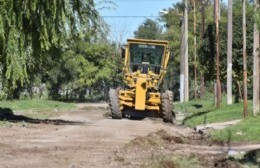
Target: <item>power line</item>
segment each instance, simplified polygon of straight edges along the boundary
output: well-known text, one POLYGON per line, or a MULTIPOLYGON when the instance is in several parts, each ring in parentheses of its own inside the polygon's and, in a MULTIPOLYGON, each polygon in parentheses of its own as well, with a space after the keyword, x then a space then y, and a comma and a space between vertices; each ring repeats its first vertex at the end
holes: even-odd
POLYGON ((101 16, 104 18, 157 18, 160 16, 101 16))
MULTIPOLYGON (((127 2, 155 2, 168 1, 173 1, 171 0, 115 0, 112 2, 119 2, 121 3, 124 2, 122 3, 127 2)), ((177 1, 178 1, 179 0, 177 0, 177 1)))

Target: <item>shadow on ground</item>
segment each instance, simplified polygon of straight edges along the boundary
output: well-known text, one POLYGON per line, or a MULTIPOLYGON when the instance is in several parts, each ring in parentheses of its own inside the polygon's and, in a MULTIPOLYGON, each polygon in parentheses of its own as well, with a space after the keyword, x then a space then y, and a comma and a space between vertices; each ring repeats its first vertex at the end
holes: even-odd
POLYGON ((204 124, 208 123, 207 122, 206 114, 212 111, 208 110, 207 111, 199 112, 191 115, 187 117, 182 121, 182 125, 186 125, 185 124, 187 121, 188 120, 193 118, 196 117, 200 116, 205 115, 204 118, 204 124))
POLYGON ((246 153, 247 154, 243 156, 245 157, 239 161, 244 164, 245 164, 247 163, 260 166, 260 149, 255 149, 257 150, 253 150, 246 153))
POLYGON ((20 122, 24 122, 34 124, 44 124, 61 125, 83 125, 84 123, 85 122, 72 121, 56 119, 38 119, 32 118, 22 115, 15 115, 11 109, 9 108, 0 108, 0 121, 6 121, 16 123, 20 122))
POLYGON ((203 107, 203 105, 199 104, 193 104, 192 106, 196 108, 197 109, 198 109, 203 107))

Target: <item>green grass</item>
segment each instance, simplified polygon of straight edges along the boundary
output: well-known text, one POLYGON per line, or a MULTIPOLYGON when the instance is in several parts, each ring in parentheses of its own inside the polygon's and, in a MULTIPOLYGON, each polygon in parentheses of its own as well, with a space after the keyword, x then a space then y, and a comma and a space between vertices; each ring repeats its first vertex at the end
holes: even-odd
POLYGON ((56 110, 63 109, 75 109, 76 107, 77 106, 73 103, 67 103, 55 101, 47 100, 19 100, 15 101, 0 101, 0 108, 9 108, 12 110, 53 110, 58 109, 56 110))
MULTIPOLYGON (((21 114, 27 117, 32 118, 43 119, 47 119, 51 117, 57 116, 57 113, 53 111, 66 110, 71 110, 76 109, 76 104, 72 103, 67 103, 55 101, 47 100, 18 100, 16 101, 0 101, 0 113, 5 111, 4 108, 8 108, 12 110, 10 111, 18 111, 20 115, 21 114)), ((9 122, 7 120, 6 122, 0 123, 0 125, 6 125, 4 124, 9 122)))
POLYGON ((229 140, 233 142, 260 142, 260 116, 256 116, 258 117, 251 117, 242 121, 239 123, 235 125, 229 127, 222 130, 212 132, 212 139, 219 140, 229 141, 229 140))
MULTIPOLYGON (((223 103, 222 104, 221 108, 217 109, 214 105, 212 101, 208 100, 198 100, 196 101, 192 101, 185 103, 180 103, 175 105, 175 110, 178 111, 183 112, 179 110, 181 109, 185 109, 185 111, 183 111, 187 117, 185 119, 182 123, 186 125, 192 127, 203 124, 207 124, 211 123, 222 122, 233 120, 242 119, 243 117, 243 105, 242 103, 238 103, 231 105, 227 105, 223 103)), ((249 101, 248 110, 251 115, 252 112, 252 103, 253 102, 249 101)))
POLYGON ((175 103, 174 106, 174 110, 178 112, 189 113, 196 113, 208 111, 212 111, 214 108, 215 110, 214 101, 210 99, 206 99, 204 100, 195 100, 197 101, 193 100, 188 102, 182 103, 175 103))
POLYGON ((224 103, 222 103, 221 108, 217 109, 213 104, 212 100, 198 100, 196 101, 192 101, 185 103, 179 103, 175 104, 175 111, 183 112, 186 116, 184 120, 183 119, 183 124, 192 127, 203 124, 222 122, 240 119, 243 120, 239 123, 219 131, 211 131, 212 139, 236 142, 260 142, 260 116, 254 117, 252 115, 252 101, 248 101, 248 112, 250 116, 247 120, 243 118, 243 103, 239 103, 231 105, 227 105, 224 103))

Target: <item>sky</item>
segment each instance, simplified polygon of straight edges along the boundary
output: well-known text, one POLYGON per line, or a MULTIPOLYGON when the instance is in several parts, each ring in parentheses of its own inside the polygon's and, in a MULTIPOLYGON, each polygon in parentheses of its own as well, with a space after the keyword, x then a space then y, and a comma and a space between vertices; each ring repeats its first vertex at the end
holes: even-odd
POLYGON ((134 31, 136 31, 140 25, 144 22, 146 18, 154 19, 156 20, 159 15, 159 11, 172 7, 172 5, 178 2, 182 2, 182 0, 111 0, 117 5, 112 5, 114 9, 103 8, 101 7, 107 6, 111 6, 111 5, 102 3, 100 5, 99 2, 103 0, 95 0, 96 4, 97 4, 97 8, 101 8, 99 9, 100 14, 104 19, 106 23, 110 26, 110 30, 109 39, 118 43, 124 43, 127 38, 134 38, 134 31), (133 16, 144 16, 142 17, 132 17, 133 16), (125 17, 130 15, 131 17, 125 17))
MULTIPOLYGON (((133 38, 134 36, 134 31, 136 31, 140 25, 144 22, 146 18, 155 19, 158 15, 159 17, 159 11, 171 7, 173 3, 180 2, 182 1, 180 0, 111 0, 117 5, 113 7, 116 9, 101 9, 99 10, 100 14, 104 18, 105 22, 109 24, 110 28, 110 31, 109 38, 113 41, 120 43, 124 43, 124 41, 128 38, 133 38), (143 17, 108 17, 110 16, 145 16, 143 17)), ((100 6, 102 7, 102 3, 100 6)), ((105 5, 108 6, 110 5, 105 5)))

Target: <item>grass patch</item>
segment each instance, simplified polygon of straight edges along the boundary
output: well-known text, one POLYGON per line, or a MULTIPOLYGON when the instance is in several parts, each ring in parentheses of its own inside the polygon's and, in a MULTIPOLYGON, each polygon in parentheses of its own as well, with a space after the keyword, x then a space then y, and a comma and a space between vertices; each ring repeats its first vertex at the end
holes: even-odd
POLYGON ((75 109, 76 107, 77 106, 73 103, 67 103, 55 101, 49 100, 17 100, 13 101, 0 101, 0 108, 9 108, 12 110, 53 110, 58 109, 56 110, 63 109, 75 109))
POLYGON ((0 117, 4 118, 4 115, 8 115, 9 114, 4 114, 6 111, 7 110, 11 113, 13 113, 13 111, 17 111, 23 115, 30 118, 45 119, 47 119, 51 117, 57 116, 57 113, 54 113, 54 111, 65 110, 69 110, 76 109, 76 104, 72 103, 67 103, 55 101, 47 100, 16 100, 14 101, 0 101, 0 115, 3 115, 0 117))
POLYGON ((209 111, 215 110, 214 101, 210 99, 206 99, 204 100, 194 100, 187 102, 183 103, 179 103, 179 102, 174 104, 174 111, 179 112, 186 113, 190 114, 191 112, 192 114, 197 113, 209 111))
POLYGON ((232 105, 228 105, 223 102, 221 108, 217 109, 211 100, 198 100, 196 101, 192 101, 185 103, 179 103, 175 105, 175 109, 180 110, 182 109, 186 116, 187 117, 183 120, 183 124, 192 127, 203 124, 231 121, 232 120, 243 119, 241 122, 237 124, 224 129, 219 131, 211 131, 212 139, 217 140, 228 142, 228 141, 235 142, 260 142, 260 130, 259 132, 260 124, 260 116, 256 117, 252 117, 252 101, 248 101, 248 112, 250 116, 248 119, 244 119, 243 118, 243 103, 237 103, 232 105))
POLYGON ((212 139, 218 140, 222 140, 228 142, 228 141, 237 142, 260 142, 260 129, 259 131, 260 125, 260 116, 256 116, 258 117, 251 117, 242 121, 239 123, 235 125, 229 127, 222 130, 212 132, 211 135, 212 135, 212 139))
MULTIPOLYGON (((217 109, 211 100, 195 100, 197 101, 192 101, 185 103, 180 103, 175 105, 175 110, 177 111, 184 108, 184 112, 186 116, 182 124, 192 127, 203 124, 207 124, 211 123, 222 122, 233 120, 242 119, 243 117, 243 103, 238 103, 231 105, 227 105, 223 103, 222 104, 221 108, 217 109)), ((252 115, 252 101, 249 101, 248 110, 250 115, 251 113, 252 115)))

